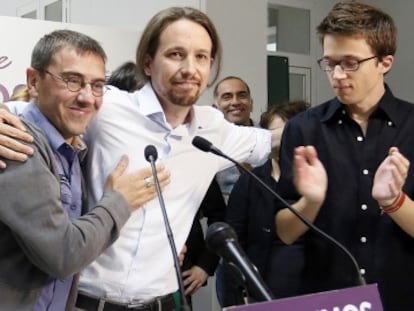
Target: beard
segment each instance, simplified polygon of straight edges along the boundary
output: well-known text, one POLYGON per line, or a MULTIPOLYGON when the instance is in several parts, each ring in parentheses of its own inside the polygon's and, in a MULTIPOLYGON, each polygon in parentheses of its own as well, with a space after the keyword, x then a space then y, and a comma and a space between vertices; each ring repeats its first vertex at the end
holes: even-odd
POLYGON ((167 97, 169 101, 175 105, 179 106, 186 107, 194 105, 199 98, 200 96, 200 90, 197 90, 197 91, 194 95, 180 94, 176 92, 173 91, 175 90, 171 90, 167 93, 167 97))

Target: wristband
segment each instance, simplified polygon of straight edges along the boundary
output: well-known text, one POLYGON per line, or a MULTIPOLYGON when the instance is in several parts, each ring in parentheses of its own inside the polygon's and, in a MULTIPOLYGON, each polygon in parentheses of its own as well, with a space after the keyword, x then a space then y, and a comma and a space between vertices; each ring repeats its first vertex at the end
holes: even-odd
POLYGON ((397 202, 390 205, 384 207, 380 207, 381 209, 381 214, 385 213, 390 214, 388 213, 393 213, 397 211, 401 208, 404 203, 406 198, 406 194, 403 192, 401 192, 399 198, 395 201, 397 202))

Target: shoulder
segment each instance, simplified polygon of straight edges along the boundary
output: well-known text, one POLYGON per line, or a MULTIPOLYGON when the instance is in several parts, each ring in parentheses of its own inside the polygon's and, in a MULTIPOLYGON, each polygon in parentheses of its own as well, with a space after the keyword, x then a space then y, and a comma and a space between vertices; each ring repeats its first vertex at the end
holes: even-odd
POLYGON ((224 120, 224 116, 222 112, 214 107, 208 106, 195 105, 194 108, 194 112, 197 117, 201 119, 207 119, 213 117, 217 119, 224 120))
POLYGON ((21 119, 26 128, 28 133, 33 136, 34 140, 31 147, 32 147, 36 150, 31 158, 30 156, 31 162, 32 162, 39 158, 43 158, 47 162, 49 166, 52 166, 52 162, 54 161, 54 157, 52 149, 50 146, 49 142, 42 129, 41 129, 32 123, 24 119, 21 119))
POLYGON ((132 93, 126 92, 128 91, 121 90, 114 86, 107 86, 107 90, 104 95, 103 100, 104 105, 105 107, 105 103, 110 103, 119 102, 120 100, 124 100, 130 98, 132 93))
POLYGON ((3 103, 9 110, 12 114, 16 115, 20 115, 28 105, 29 103, 25 101, 11 101, 3 103))
POLYGON ((37 126, 29 121, 26 120, 22 118, 22 121, 26 128, 29 134, 33 136, 34 138, 34 142, 39 144, 41 145, 45 145, 49 146, 47 139, 42 129, 41 129, 37 126))
POLYGON ((336 108, 331 106, 336 104, 331 100, 310 108, 306 110, 301 112, 288 121, 289 128, 294 127, 306 128, 316 123, 320 123, 324 120, 328 119, 332 116, 333 112, 336 108))

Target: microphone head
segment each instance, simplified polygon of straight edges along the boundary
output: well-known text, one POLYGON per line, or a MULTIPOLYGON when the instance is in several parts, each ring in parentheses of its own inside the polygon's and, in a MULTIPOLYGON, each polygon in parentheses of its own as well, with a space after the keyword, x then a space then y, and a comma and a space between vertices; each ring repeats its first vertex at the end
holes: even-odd
POLYGON ((207 247, 212 251, 217 252, 215 253, 220 253, 220 249, 228 242, 237 241, 237 236, 234 230, 231 226, 226 223, 222 222, 215 222, 208 227, 206 234, 206 239, 205 237, 207 247))
POLYGON ((195 136, 192 141, 192 144, 197 148, 205 152, 210 152, 212 147, 212 143, 206 139, 204 138, 199 136, 195 136))
POLYGON ((157 159, 157 150, 154 145, 149 145, 145 147, 144 153, 145 159, 149 162, 158 160, 157 159))

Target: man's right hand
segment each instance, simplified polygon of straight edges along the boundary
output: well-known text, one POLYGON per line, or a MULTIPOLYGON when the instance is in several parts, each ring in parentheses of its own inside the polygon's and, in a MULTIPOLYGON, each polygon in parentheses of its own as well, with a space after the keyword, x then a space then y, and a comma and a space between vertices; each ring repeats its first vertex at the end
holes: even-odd
MULTIPOLYGON (((128 203, 132 212, 157 196, 156 189, 153 181, 152 180, 152 171, 151 167, 141 169, 133 173, 125 174, 124 173, 129 163, 128 156, 124 155, 119 162, 117 166, 114 170, 108 177, 106 183, 105 188, 120 192, 124 197, 128 203), (152 181, 149 186, 145 180, 147 177, 152 181)), ((162 190, 170 183, 170 173, 165 168, 163 164, 158 164, 156 167, 159 182, 162 190)))
MULTIPOLYGON (((0 109, 0 156, 10 160, 25 162, 29 156, 33 154, 33 149, 20 141, 23 141, 29 143, 33 141, 33 137, 27 133, 25 128, 20 119, 9 112, 5 109, 0 109)), ((6 163, 0 159, 0 168, 6 168, 6 163)))

